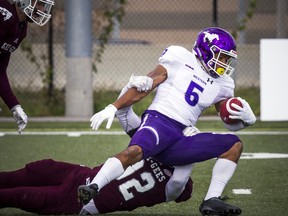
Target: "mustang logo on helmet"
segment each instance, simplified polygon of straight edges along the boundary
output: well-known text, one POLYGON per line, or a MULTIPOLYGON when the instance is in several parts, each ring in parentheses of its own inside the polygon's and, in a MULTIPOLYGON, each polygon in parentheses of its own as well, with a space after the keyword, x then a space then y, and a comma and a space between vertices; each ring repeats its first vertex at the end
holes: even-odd
POLYGON ((203 42, 206 42, 208 39, 209 44, 213 42, 214 38, 215 39, 219 40, 219 35, 212 33, 212 34, 207 31, 202 32, 205 34, 204 39, 203 37, 203 42))

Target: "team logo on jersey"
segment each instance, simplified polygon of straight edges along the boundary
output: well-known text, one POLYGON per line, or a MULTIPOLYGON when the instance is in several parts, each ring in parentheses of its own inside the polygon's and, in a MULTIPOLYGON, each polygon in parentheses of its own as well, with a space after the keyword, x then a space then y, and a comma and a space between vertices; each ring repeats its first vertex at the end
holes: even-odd
POLYGON ((170 177, 172 176, 172 174, 170 170, 166 169, 163 170, 166 175, 170 177))
POLYGON ((209 81, 212 85, 214 81, 213 80, 213 79, 208 78, 207 81, 208 83, 209 81))
POLYGON ((214 39, 219 40, 219 35, 212 33, 212 34, 207 31, 202 32, 205 34, 204 39, 203 37, 203 42, 207 41, 207 39, 210 44, 214 39))
POLYGON ((3 16, 4 17, 4 21, 5 21, 12 17, 12 13, 10 12, 6 9, 2 7, 0 7, 0 12, 3 16))

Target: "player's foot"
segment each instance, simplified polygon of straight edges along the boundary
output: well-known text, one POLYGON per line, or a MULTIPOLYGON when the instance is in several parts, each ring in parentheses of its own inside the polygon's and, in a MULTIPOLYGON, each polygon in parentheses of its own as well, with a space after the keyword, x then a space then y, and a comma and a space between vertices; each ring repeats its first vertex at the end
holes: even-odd
POLYGON ((86 185, 82 185, 78 187, 78 201, 84 205, 88 204, 90 200, 94 198, 98 193, 98 185, 96 184, 92 184, 88 186, 86 185))
POLYGON ((202 202, 199 208, 199 210, 202 214, 203 215, 210 215, 229 216, 236 216, 241 214, 242 210, 238 207, 228 204, 224 202, 220 198, 214 197, 202 202))

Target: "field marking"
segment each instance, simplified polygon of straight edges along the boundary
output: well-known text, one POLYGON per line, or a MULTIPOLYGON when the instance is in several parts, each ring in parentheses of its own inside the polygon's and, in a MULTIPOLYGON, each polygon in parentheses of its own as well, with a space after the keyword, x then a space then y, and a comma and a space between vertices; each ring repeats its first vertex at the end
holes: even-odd
MULTIPOLYGON (((24 136, 22 135, 65 135, 71 137, 78 137, 82 135, 124 135, 127 134, 123 131, 84 131, 39 131, 31 132, 27 131, 26 133, 25 131, 20 135, 24 136)), ((0 138, 1 136, 10 135, 19 135, 19 133, 17 132, 0 132, 0 138)))
POLYGON ((251 189, 234 189, 232 190, 233 194, 243 194, 248 195, 252 194, 252 193, 251 189))
MULTIPOLYGON (((78 137, 82 135, 123 135, 127 134, 123 131, 25 131, 20 135, 64 135, 72 137, 78 137)), ((227 133, 239 135, 288 135, 288 131, 243 131, 232 133, 233 132, 215 131, 215 133, 227 133)), ((14 131, 12 132, 0 132, 0 138, 1 136, 10 135, 19 135, 18 132, 14 131)))
POLYGON ((270 153, 262 152, 260 153, 242 153, 241 157, 239 158, 242 159, 267 159, 284 158, 288 158, 288 154, 278 153, 270 153))

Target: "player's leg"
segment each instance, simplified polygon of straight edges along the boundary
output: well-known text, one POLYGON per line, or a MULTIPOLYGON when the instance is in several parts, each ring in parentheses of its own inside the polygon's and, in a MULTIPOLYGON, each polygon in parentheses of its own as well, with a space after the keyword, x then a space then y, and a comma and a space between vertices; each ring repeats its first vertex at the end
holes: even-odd
POLYGON ((194 136, 185 138, 169 148, 156 157, 161 162, 172 165, 180 165, 204 161, 214 158, 218 158, 214 166, 210 185, 207 194, 202 203, 199 209, 202 214, 216 213, 220 215, 224 212, 227 211, 237 215, 241 213, 241 209, 223 202, 217 197, 220 197, 225 187, 232 176, 237 166, 237 162, 241 154, 243 146, 240 140, 237 136, 230 134, 201 133, 194 136))
POLYGON ((50 165, 51 165, 51 161, 49 160, 40 160, 42 161, 37 161, 26 164, 25 167, 14 171, 2 172, 0 174, 0 188, 9 188, 27 186, 39 186, 43 185, 43 180, 47 181, 47 177, 49 179, 51 175, 50 176, 50 172, 52 169, 50 165))
POLYGON ((173 127, 174 122, 172 122, 162 115, 158 113, 150 113, 146 114, 139 129, 134 135, 131 140, 129 146, 123 151, 110 158, 106 161, 89 186, 85 185, 79 186, 78 191, 78 195, 79 201, 85 205, 97 194, 99 190, 113 180, 120 176, 125 170, 129 166, 134 164, 144 158, 147 158, 157 154, 165 149, 174 143, 178 139, 183 136, 182 133, 182 127, 177 126, 173 127), (176 138, 171 140, 171 137, 176 138))
POLYGON ((27 186, 40 186, 59 185, 65 177, 76 165, 71 164, 62 162, 55 161, 50 159, 44 159, 46 160, 41 160, 29 163, 25 165, 25 167, 14 171, 6 172, 0 172, 0 188, 9 188, 27 186))
POLYGON ((221 196, 224 189, 229 181, 232 177, 236 169, 238 161, 241 155, 243 149, 243 145, 241 141, 238 141, 226 152, 219 156, 219 158, 217 159, 212 171, 212 176, 208 191, 204 199, 199 208, 199 211, 204 215, 208 215, 212 214, 219 213, 223 215, 227 214, 234 215, 240 215, 242 211, 240 208, 226 203, 221 200, 221 196))
POLYGON ((108 159, 97 174, 92 181, 90 185, 82 185, 78 187, 78 198, 80 202, 84 205, 86 205, 91 199, 97 195, 100 189, 115 179, 122 175, 127 167, 141 160, 142 158, 142 150, 139 146, 135 145, 127 147, 124 151, 123 151, 117 154, 113 157, 108 159))
POLYGON ((81 208, 81 207, 77 201, 76 192, 77 191, 73 191, 73 196, 69 193, 63 192, 63 188, 60 186, 51 186, 47 187, 21 187, 5 189, 0 189, 0 208, 4 208, 9 207, 22 209, 22 210, 39 214, 78 214, 81 208))

